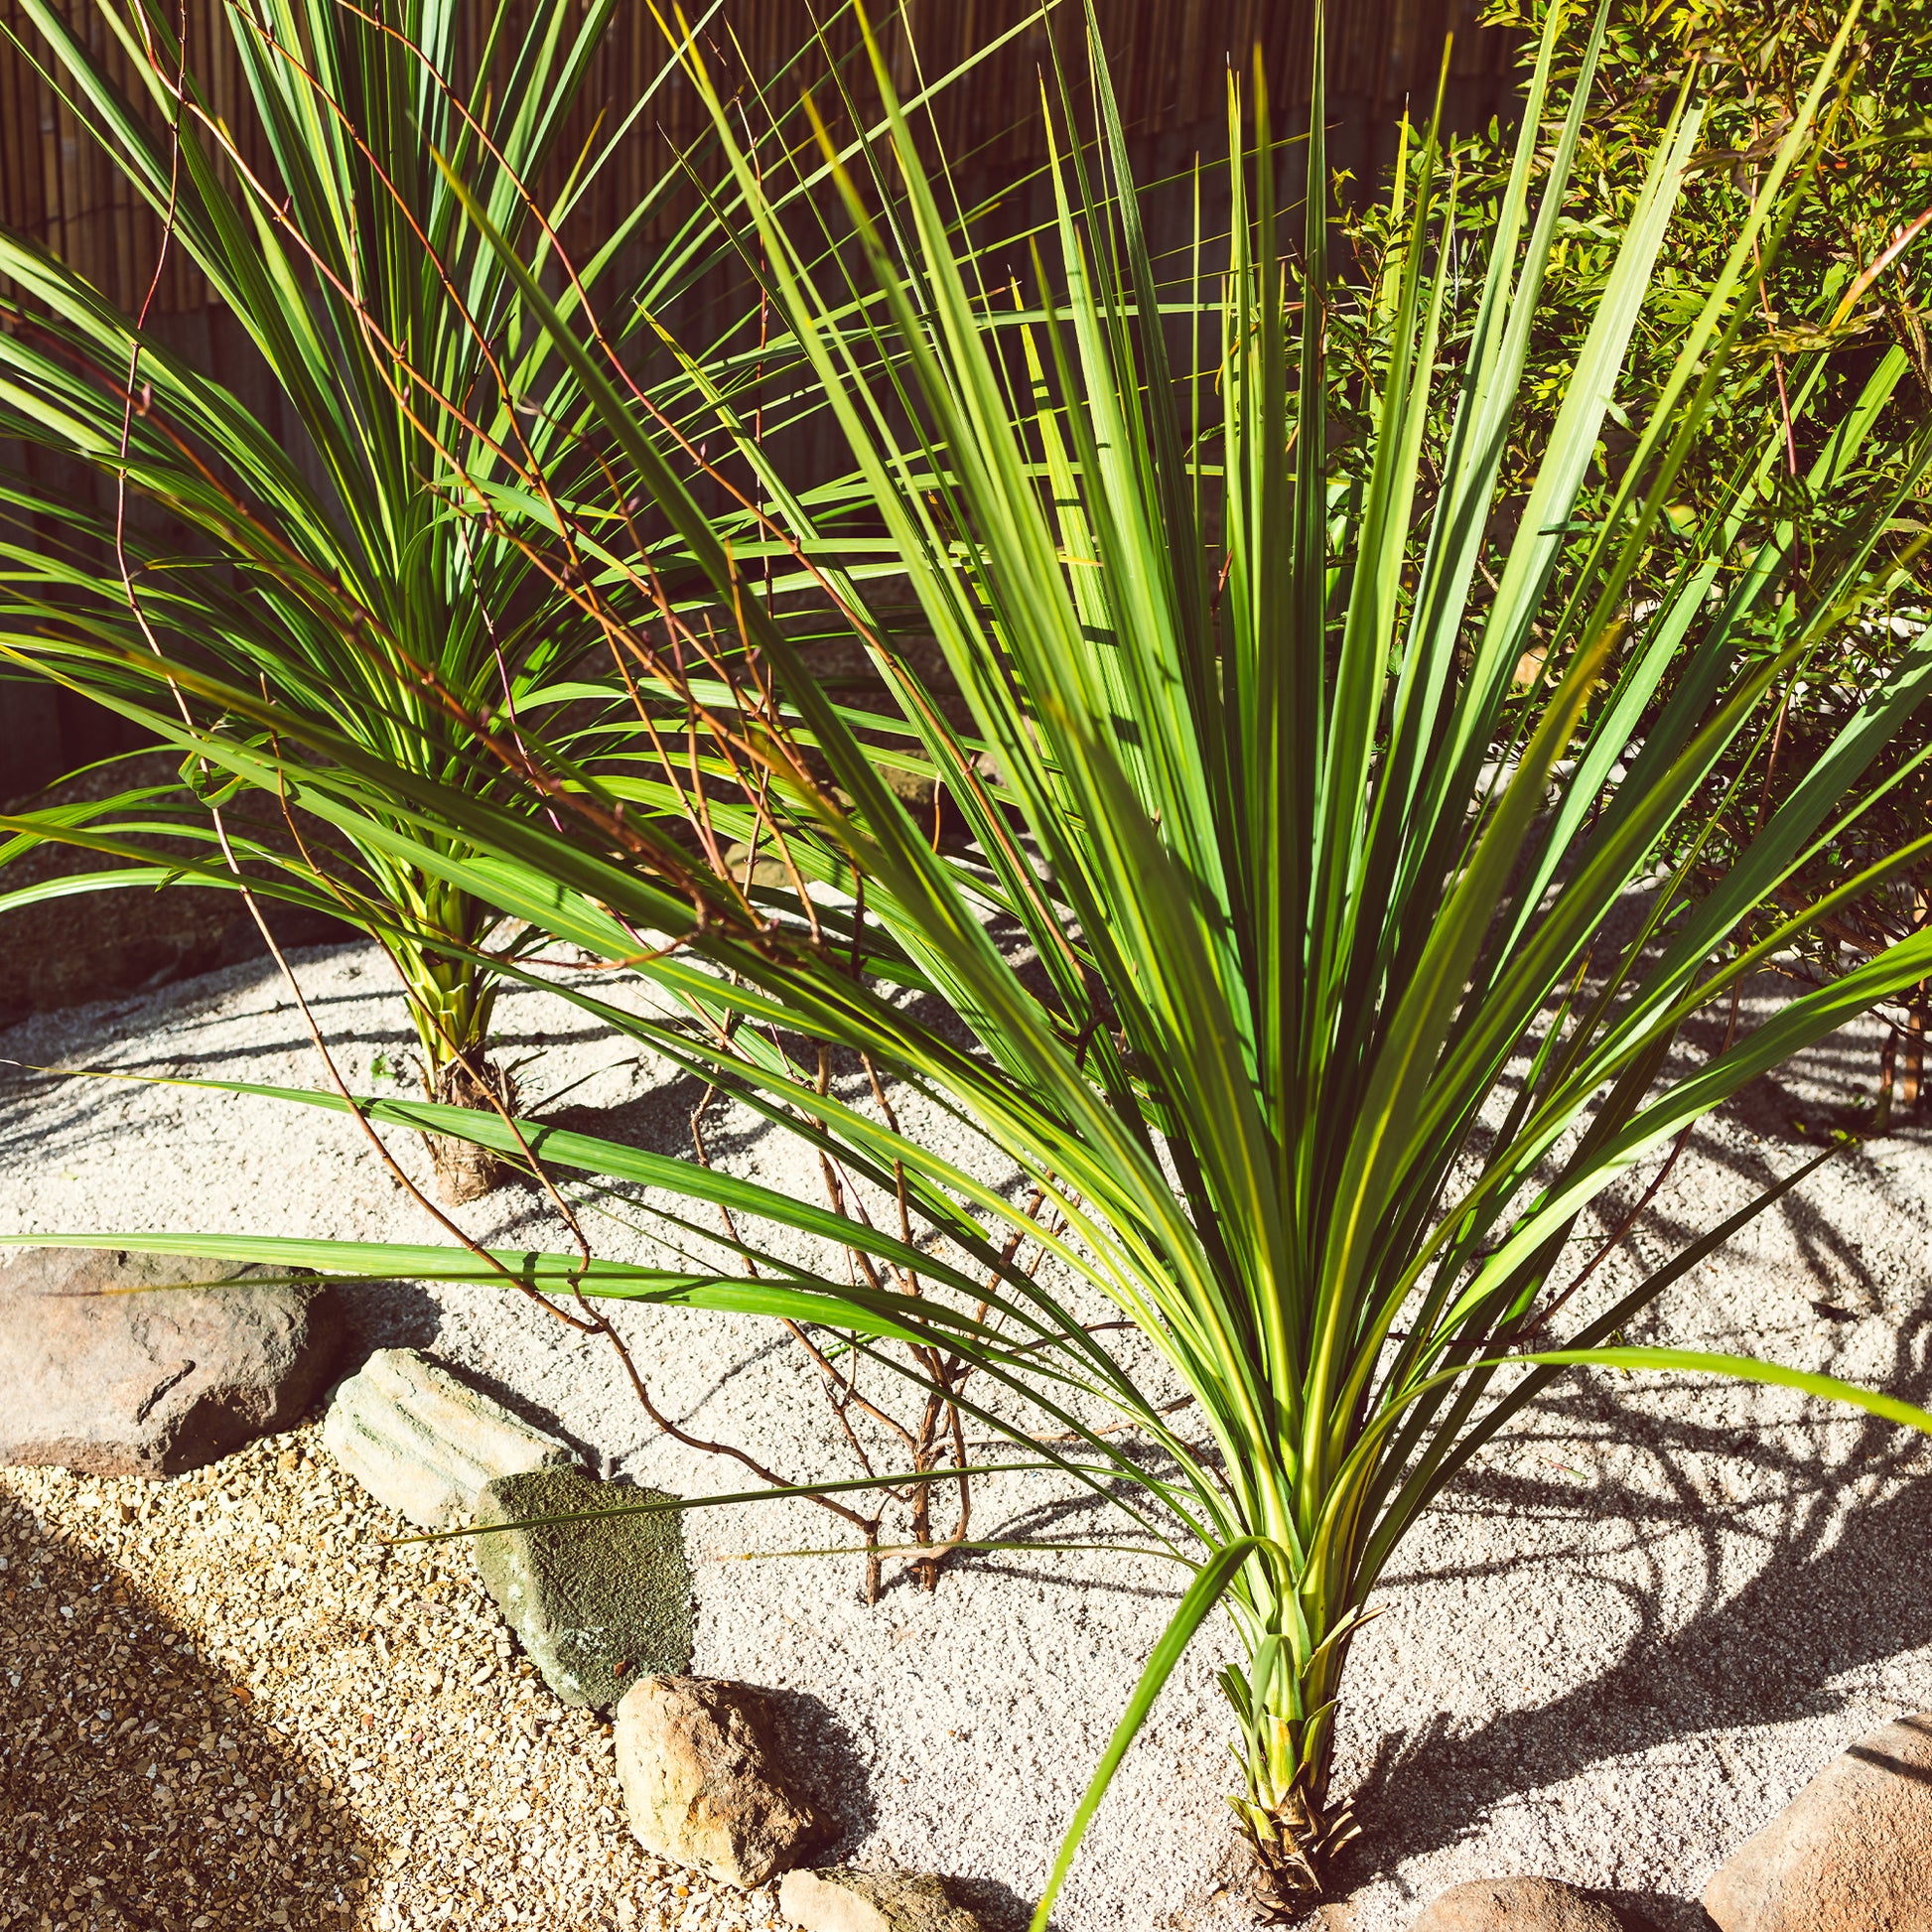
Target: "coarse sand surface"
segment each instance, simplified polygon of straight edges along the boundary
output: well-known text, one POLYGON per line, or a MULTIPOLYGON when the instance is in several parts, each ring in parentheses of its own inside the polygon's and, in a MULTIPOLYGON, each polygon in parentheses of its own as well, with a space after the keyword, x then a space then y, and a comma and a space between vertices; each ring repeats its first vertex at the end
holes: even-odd
POLYGON ((645 1854, 621 1821, 608 1723, 557 1704, 519 1656, 460 1547, 387 1545, 404 1528, 332 1465, 313 1424, 176 1480, 94 1479, 50 1469, 0 1470, 0 1601, 5 1603, 0 1757, 0 1923, 107 1932, 278 1932, 349 1926, 536 1924, 565 1931, 614 1925, 645 1932, 669 1922, 760 1931, 775 1921, 772 1888, 745 1897, 645 1854))
MULTIPOLYGON (((1932 1443, 1792 1393, 1670 1374, 1569 1376, 1483 1449, 1397 1555, 1349 1660, 1337 1787, 1356 1791, 1360 1827, 1330 1923, 1393 1932, 1439 1891, 1464 1878, 1536 1871, 1608 1891, 1663 1932, 1689 1932, 1712 1867, 1852 1736, 1932 1700, 1932 1443)), ((94 1863, 46 1856, 41 1796, 11 1763, 0 1789, 0 1853, 23 1923, 227 1925, 763 1924, 771 1903, 687 1883, 635 1851, 616 1819, 604 1726, 552 1703, 503 1643, 461 1545, 387 1551, 402 1526, 332 1469, 313 1428, 154 1489, 39 1471, 0 1471, 8 1538, 0 1696, 48 1741, 122 1739, 85 1807, 103 1847, 94 1863), (183 1808, 272 1822, 249 1911, 188 1906, 228 1879, 170 1850, 183 1808), (151 1701, 203 1770, 160 1820, 140 1748, 151 1701), (143 1865, 177 1888, 152 1920, 87 1881, 143 1865), (223 1729, 223 1714, 250 1797, 206 1796, 223 1729)), ((896 1560, 868 1607, 859 1557, 774 1554, 850 1545, 852 1530, 807 1503, 713 1507, 689 1513, 699 1671, 776 1687, 851 1858, 970 1878, 991 1920, 1025 1917, 1077 1796, 1177 1594, 1174 1566, 1128 1550, 957 1552, 931 1594, 896 1560)), ((34 1018, 1 1035, 0 1232, 197 1230, 421 1241, 440 1238, 345 1117, 171 1080, 322 1083, 296 1008, 272 970, 240 967, 130 999, 34 1018)), ((1673 1289, 1628 1337, 1768 1357, 1927 1399, 1932 1133, 1908 1123, 1842 1153, 1673 1289)), ((1055 1922, 1067 1932, 1246 1926, 1218 1670, 1232 1644, 1213 1628, 1171 1683, 1090 1833, 1055 1922)), ((513 1294, 402 1282, 346 1289, 356 1348, 421 1344, 577 1445, 595 1467, 694 1497, 756 1486, 742 1467, 654 1431, 610 1352, 513 1294)), ((1599 1306, 1855 1122, 1876 1086, 1876 1025, 1849 1027, 1707 1122, 1579 1307, 1599 1306)), ((631 1307, 618 1317, 662 1408, 690 1435, 737 1444, 792 1481, 856 1473, 812 1365, 780 1328, 746 1317, 631 1307)), ((580 1130, 682 1154, 696 1089, 549 993, 507 991, 497 1029, 533 1111, 580 1130)), ((295 955, 300 978, 351 1087, 391 1092, 410 1035, 381 956, 353 945, 295 955)), ((984 1477, 973 1494, 972 1537, 1127 1544, 1132 1531, 1112 1506, 1057 1476, 984 1477)), ((816 1196, 816 1157, 721 1107, 706 1118, 717 1166, 816 1196)), ((599 1251, 616 1257, 664 1253, 648 1199, 568 1183, 599 1251)), ((569 1245, 540 1194, 508 1187, 457 1213, 471 1235, 511 1247, 569 1245)), ((1637 1200, 1653 1161, 1579 1234, 1579 1258, 1637 1200)), ((395 1158, 426 1182, 421 1144, 392 1134, 395 1158)), ((962 1142, 957 1157, 1000 1185, 997 1160, 962 1142)), ((909 1132, 958 1135, 910 1110, 909 1132)))

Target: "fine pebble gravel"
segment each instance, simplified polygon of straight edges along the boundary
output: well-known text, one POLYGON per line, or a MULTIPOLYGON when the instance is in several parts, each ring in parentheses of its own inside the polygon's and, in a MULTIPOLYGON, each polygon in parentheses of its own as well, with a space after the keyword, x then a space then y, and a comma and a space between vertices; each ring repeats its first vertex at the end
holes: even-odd
POLYGON ((620 1817, 610 1724, 554 1701, 513 1647, 462 1545, 391 1545, 410 1528, 333 1466, 312 1424, 186 1477, 88 1478, 54 1469, 0 1470, 0 1597, 5 1614, 0 1686, 0 1923, 105 1932, 267 1932, 267 1928, 475 1926, 761 1928, 774 1924, 774 1890, 738 1894, 648 1856, 620 1817))
MULTIPOLYGON (((1793 1394, 1679 1376, 1598 1375, 1566 1379, 1483 1451, 1397 1556, 1349 1664, 1338 1770, 1363 1824, 1331 1925, 1398 1932, 1440 1891, 1470 1878, 1536 1872, 1599 1891, 1664 1932, 1690 1932, 1710 1872, 1849 1740, 1932 1698, 1932 1445, 1793 1394)), ((96 1838, 62 1830, 61 1862, 0 1897, 35 1926, 105 1924, 110 1892, 140 1925, 339 1924, 337 1884, 352 1925, 759 1925, 772 1909, 652 1865, 618 1823, 608 1735, 594 1716, 556 1706, 516 1655, 461 1544, 382 1548, 403 1526, 335 1472, 312 1430, 285 1470, 286 1438, 158 1489, 22 1470, 0 1476, 42 1579, 32 1622, 7 1605, 43 1652, 0 1682, 44 1739, 159 1722, 207 1778, 222 1713, 250 1792, 209 1808, 180 1771, 164 1814, 138 1750, 74 1805, 96 1838), (167 1835, 168 1820, 196 1810, 261 1834, 279 1815, 292 1858, 251 1852, 250 1919, 199 1902, 227 1881, 229 1843, 167 1835), (165 1662, 195 1714, 141 1702, 165 1662), (135 1882, 173 1888, 145 1918, 135 1882)), ((701 1509, 686 1516, 698 1674, 770 1686, 841 1837, 824 1857, 960 1877, 989 1925, 1024 1920, 1082 1786, 1176 1596, 1173 1570, 1127 1551, 961 1553, 930 1594, 896 1561, 869 1607, 857 1557, 769 1555, 849 1545, 850 1528, 797 1503, 701 1509)), ((422 1241, 437 1238, 346 1120, 257 1097, 78 1077, 74 1070, 320 1085, 298 1013, 273 974, 239 967, 137 999, 34 1019, 0 1036, 0 1231, 205 1229, 422 1241)), ((1927 1399, 1932 1153, 1922 1124, 1844 1153, 1683 1282, 1628 1338, 1754 1353, 1927 1399)), ((1214 1672, 1231 1653, 1217 1630, 1190 1651, 1096 1820, 1055 1922, 1062 1932, 1195 1932, 1252 1925, 1224 1794, 1232 1768, 1214 1672)), ((351 1365, 377 1346, 423 1346, 576 1449, 594 1472, 691 1496, 755 1487, 745 1468, 656 1432, 613 1356, 527 1302, 490 1291, 397 1283, 347 1290, 351 1365)), ((1862 1022, 1702 1128, 1632 1236, 1577 1306, 1617 1294, 1869 1110, 1878 1035, 1862 1022)), ((855 1473, 798 1348, 751 1318, 632 1308, 619 1321, 662 1411, 689 1436, 739 1445, 791 1480, 855 1473)), ((567 1126, 681 1154, 696 1091, 546 993, 508 992, 498 1012, 503 1047, 535 1109, 567 1126)), ((376 953, 352 946, 295 956, 350 1084, 380 1087, 407 1046, 407 1025, 376 953)), ((1124 1534, 1114 1513, 1050 1478, 988 1477, 976 1489, 972 1535, 1101 1544, 1124 1534)), ((719 1108, 707 1123, 719 1167, 816 1195, 816 1162, 719 1108)), ((469 1233, 508 1247, 568 1245, 540 1196, 508 1187, 458 1212, 469 1233)), ((53 1831, 19 1795, 81 1775, 71 1754, 10 1742, 0 1831, 53 1831)), ((635 1197, 577 1189, 600 1252, 660 1256, 635 1197)), ((1604 1206, 1614 1224, 1656 1171, 1653 1162, 1604 1206)), ((395 1158, 426 1181, 421 1144, 394 1135, 395 1158)), ((983 1150, 953 1148, 997 1184, 983 1150)))

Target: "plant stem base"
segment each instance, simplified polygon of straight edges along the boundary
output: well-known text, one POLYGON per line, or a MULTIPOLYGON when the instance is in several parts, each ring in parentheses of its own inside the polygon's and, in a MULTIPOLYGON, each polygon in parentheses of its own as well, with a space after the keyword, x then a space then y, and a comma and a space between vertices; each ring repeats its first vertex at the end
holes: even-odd
MULTIPOLYGON (((435 1198, 446 1207, 466 1204, 522 1175, 523 1170, 493 1151, 447 1135, 423 1136, 432 1160, 435 1198)), ((515 1086, 509 1075, 480 1052, 470 1057, 452 1060, 439 1069, 432 1084, 432 1098, 440 1104, 473 1108, 493 1114, 497 1105, 513 1115, 515 1107, 515 1086)))
POLYGON ((1261 1824, 1247 1799, 1233 1800, 1256 1858, 1256 1868, 1248 1884, 1251 1896, 1271 1924, 1296 1924, 1329 1895, 1328 1878, 1333 1859, 1359 1831, 1350 1808, 1345 1804, 1328 1809, 1311 1804, 1300 1791, 1291 1793, 1278 1811, 1261 1824))

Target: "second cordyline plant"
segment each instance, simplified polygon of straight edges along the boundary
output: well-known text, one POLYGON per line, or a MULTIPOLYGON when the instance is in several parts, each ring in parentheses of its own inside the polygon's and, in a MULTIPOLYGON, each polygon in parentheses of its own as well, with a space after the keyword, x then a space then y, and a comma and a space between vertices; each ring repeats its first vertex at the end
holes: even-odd
MULTIPOLYGON (((370 1275, 427 1274, 767 1313, 840 1334, 851 1364, 971 1363, 981 1379, 960 1405, 1033 1446, 1029 1459, 1110 1492, 1188 1579, 1043 1886, 1043 1927, 1083 1827, 1191 1635, 1224 1605, 1243 1647, 1229 1672, 1242 1821, 1285 1904, 1315 1896, 1351 1820, 1329 1785, 1346 1653, 1394 1548, 1469 1456, 1558 1374, 1587 1365, 1727 1373, 1839 1397, 1927 1430, 1913 1406, 1774 1364, 1611 1340, 1765 1202, 1732 1217, 1624 1294, 1572 1295, 1578 1222, 1621 1175, 1756 1075, 1929 969, 1932 935, 1919 934, 1684 1065, 1678 1036, 1798 932, 1914 856, 1900 853, 1740 950, 1731 935, 1856 806, 1858 775, 1932 685, 1932 641, 1916 643, 1710 890, 1657 856, 1695 843, 1708 773, 1770 727, 1768 697, 1896 567, 1887 502, 1800 577, 1778 528, 1757 529, 1748 473, 1654 580, 1657 522, 1739 343, 1837 77, 1820 72, 1658 394, 1623 399, 1644 430, 1599 520, 1571 521, 1701 123, 1687 97, 1666 124, 1512 536, 1492 535, 1498 468, 1603 24, 1598 12, 1573 98, 1551 108, 1552 18, 1465 340, 1444 359, 1455 247, 1423 168, 1379 308, 1390 348, 1363 461, 1345 474, 1328 456, 1324 190, 1318 69, 1297 262, 1283 266, 1266 100, 1230 107, 1225 255, 1196 247, 1184 286, 1158 282, 1097 46, 1092 140, 1050 91, 1055 211, 1018 274, 966 246, 937 170, 874 62, 885 125, 805 239, 695 60, 781 331, 757 379, 823 393, 856 465, 842 485, 795 490, 752 431, 735 377, 691 366, 737 467, 671 458, 586 308, 559 315, 509 247, 499 252, 568 367, 621 498, 521 527, 630 668, 665 760, 615 791, 529 740, 496 752, 555 811, 513 812, 373 755, 183 664, 196 699, 284 734, 269 751, 155 721, 247 785, 293 784, 310 810, 346 828, 404 818, 458 832, 429 864, 510 915, 624 966, 662 999, 644 1015, 571 985, 564 995, 811 1146, 842 1198, 839 1213, 715 1170, 483 1114, 369 1098, 359 1113, 672 1191, 724 1213, 723 1236, 660 1216, 673 1266, 197 1235, 167 1245, 370 1275), (807 595, 867 651, 897 708, 861 711, 817 680, 764 586, 807 595), (867 603, 881 578, 913 599, 946 672, 924 679, 867 603), (645 628, 599 585, 676 586, 645 628), (907 813, 882 765, 936 784, 944 814, 907 813), (970 1130, 998 1162, 953 1159, 914 1120, 970 1130), (1423 465, 1432 401, 1455 391, 1448 442, 1423 465), (1102 1337, 1125 1326, 1157 1367, 1143 1378, 1102 1337), (624 551, 643 504, 658 518, 645 552, 624 551)), ((1843 420, 1813 426, 1825 487, 1846 476, 1897 369, 1887 363, 1843 420)), ((453 504, 500 526, 532 499, 493 471, 447 478, 453 504)))
MULTIPOLYGON (((36 243, 0 233, 0 431, 67 460, 0 478, 0 639, 27 651, 49 623, 171 656, 184 650, 385 759, 438 781, 528 805, 524 789, 475 750, 478 731, 544 727, 554 750, 569 719, 581 748, 619 751, 629 734, 595 684, 602 646, 511 532, 452 515, 435 483, 446 461, 480 477, 545 467, 560 484, 578 460, 569 384, 495 251, 466 219, 439 158, 534 261, 677 70, 670 49, 622 127, 599 127, 541 205, 526 188, 556 163, 614 5, 464 10, 429 0, 365 8, 348 0, 252 0, 218 10, 242 93, 222 109, 218 56, 173 0, 91 0, 78 23, 49 0, 23 0, 34 35, 8 33, 166 235, 163 263, 197 271, 248 345, 239 366, 204 372, 170 350, 153 326, 159 266, 132 316, 36 243), (495 374, 496 408, 466 411, 495 374)), ((419 845, 450 836, 394 816, 316 851, 271 795, 209 820, 223 788, 191 759, 182 781, 69 808, 62 830, 111 852, 167 833, 216 849, 201 883, 233 884, 248 861, 257 892, 336 911, 379 935, 405 989, 429 1096, 474 1107, 514 1096, 513 1075, 489 1051, 499 960, 522 942, 493 906, 420 863, 419 845)), ((706 209, 657 240, 631 293, 667 302, 721 245, 706 209)), ((455 1139, 432 1141, 442 1197, 460 1203, 501 1179, 503 1164, 455 1139)), ((152 681, 114 649, 64 657, 62 674, 110 704, 152 681)), ((585 289, 656 218, 679 177, 667 173, 575 273, 585 289)), ((175 872, 167 861, 60 879, 38 892, 153 887, 175 872)))

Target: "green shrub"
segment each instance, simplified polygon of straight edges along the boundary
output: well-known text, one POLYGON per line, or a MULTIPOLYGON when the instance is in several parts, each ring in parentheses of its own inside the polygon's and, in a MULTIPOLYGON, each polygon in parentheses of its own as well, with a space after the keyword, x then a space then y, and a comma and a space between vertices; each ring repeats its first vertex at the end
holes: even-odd
MULTIPOLYGON (((610 646, 513 533, 454 510, 447 485, 459 475, 483 493, 533 461, 569 472, 570 379, 526 318, 513 280, 466 221, 438 162, 461 168, 504 234, 533 261, 616 146, 605 129, 545 207, 521 195, 555 155, 613 3, 486 9, 466 65, 461 11, 422 0, 372 14, 329 0, 257 0, 222 12, 246 84, 244 127, 219 119, 209 83, 174 40, 175 9, 159 0, 95 0, 93 34, 47 0, 25 0, 39 42, 23 42, 90 135, 245 333, 262 370, 198 370, 38 245, 0 236, 0 430, 74 461, 88 485, 74 494, 24 474, 0 480, 0 506, 40 526, 0 550, 0 649, 116 705, 146 698, 152 681, 122 661, 132 646, 208 665, 439 783, 539 809, 481 743, 542 725, 555 746, 567 716, 608 751, 591 677, 611 678, 610 646), (475 409, 497 367, 537 407, 475 409), (105 49, 124 56, 147 96, 124 97, 105 49)), ((244 861, 262 861, 255 888, 344 913, 380 938, 406 987, 428 1093, 467 1105, 512 1097, 511 1079, 486 1053, 498 964, 525 944, 490 905, 425 866, 421 846, 442 839, 395 812, 324 850, 293 852, 301 835, 272 792, 233 805, 191 759, 179 787, 130 792, 16 835, 85 839, 143 861, 143 839, 165 830, 208 850, 202 883, 239 885, 244 861)), ((659 246, 639 295, 657 299, 703 259, 704 217, 659 246)), ((490 1184, 462 1149, 438 1144, 440 1176, 453 1199, 490 1184)), ((176 875, 170 862, 87 874, 88 887, 151 885, 176 875)), ((581 272, 586 289, 654 207, 653 195, 581 272)))
MULTIPOLYGON (((1666 581, 1716 509, 1737 525, 1714 584, 1725 594, 1776 553, 1780 576, 1761 595, 1742 648, 1775 652, 1792 621, 1783 602, 1909 467, 1932 406, 1932 348, 1923 312, 1923 277, 1932 258, 1932 6, 1925 0, 1880 0, 1858 15, 1842 85, 1822 118, 1810 189, 1766 269, 1699 443, 1688 455, 1638 583, 1666 581), (1829 437, 1887 362, 1897 371, 1864 436, 1854 468, 1825 483, 1816 469, 1829 437), (1774 430, 1784 448, 1762 463, 1774 430)), ((1594 312, 1655 144, 1687 79, 1708 105, 1705 125, 1577 514, 1600 516, 1643 424, 1628 402, 1658 392, 1711 278, 1728 251, 1777 145, 1842 23, 1840 13, 1761 0, 1677 0, 1613 10, 1528 354, 1522 418, 1502 473, 1505 515, 1526 493, 1539 440, 1561 402, 1567 371, 1594 312)), ((1707 881, 1722 878, 1770 808, 1825 757, 1847 721, 1889 674, 1932 611, 1932 569, 1924 554, 1889 580, 1862 622, 1844 624, 1784 676, 1771 751, 1747 771, 1743 752, 1719 759, 1707 784, 1710 823, 1694 862, 1707 881)), ((1760 939, 1780 917, 1914 839, 1932 819, 1932 709, 1922 707, 1874 758, 1857 787, 1863 807, 1739 926, 1738 943, 1760 939)), ((1932 864, 1913 864, 1796 937, 1777 966, 1815 985, 1932 920, 1932 864)), ((1880 1006, 1892 1029, 1881 1060, 1876 1124, 1882 1130, 1895 1088, 1906 1105, 1921 1096, 1924 1035, 1932 1020, 1932 987, 1920 982, 1880 1006)), ((1496 126, 1453 146, 1463 229, 1479 235, 1509 171, 1510 138, 1496 126)), ((1373 290, 1391 257, 1387 207, 1372 205, 1348 222, 1355 258, 1373 290)), ((1373 300, 1338 331, 1341 359, 1368 374, 1378 355, 1373 300)), ((1588 19, 1573 13, 1559 30, 1558 77, 1574 73, 1588 35, 1588 19)), ((1553 9, 1506 0, 1486 17, 1537 34, 1553 9)), ((1903 535, 1924 527, 1932 494, 1922 478, 1898 508, 1903 535)), ((1640 730, 1647 731, 1676 686, 1668 676, 1640 730)), ((1468 323, 1473 290, 1445 331, 1452 340, 1468 323)), ((1446 416, 1433 426, 1427 447, 1440 451, 1449 432, 1446 416)))

